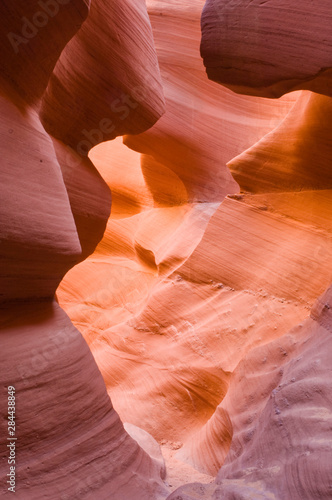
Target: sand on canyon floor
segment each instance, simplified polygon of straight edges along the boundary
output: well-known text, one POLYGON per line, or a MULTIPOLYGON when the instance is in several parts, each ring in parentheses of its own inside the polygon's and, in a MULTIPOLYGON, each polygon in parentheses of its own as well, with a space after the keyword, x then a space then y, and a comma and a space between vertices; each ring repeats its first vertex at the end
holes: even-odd
POLYGON ((214 477, 200 472, 188 464, 176 459, 175 455, 181 447, 183 443, 171 442, 166 441, 161 443, 161 449, 166 465, 167 475, 165 481, 166 486, 173 492, 179 487, 185 484, 196 482, 205 483, 210 483, 214 481, 214 477))

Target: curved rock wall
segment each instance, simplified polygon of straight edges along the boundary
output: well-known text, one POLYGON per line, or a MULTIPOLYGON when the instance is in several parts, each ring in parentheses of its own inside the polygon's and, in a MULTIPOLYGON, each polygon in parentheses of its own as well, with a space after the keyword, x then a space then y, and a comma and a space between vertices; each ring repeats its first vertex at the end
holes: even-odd
MULTIPOLYGON (((204 3, 169 2, 148 3, 166 96, 166 112, 156 125, 144 134, 125 137, 125 143, 143 156, 124 149, 120 142, 100 145, 90 155, 115 193, 116 206, 103 239, 93 257, 70 272, 59 289, 60 300, 77 325, 82 329, 100 368, 112 399, 122 418, 145 428, 161 442, 172 441, 184 443, 176 457, 213 476, 219 470, 239 432, 247 432, 242 420, 237 424, 242 409, 225 406, 228 400, 239 397, 248 391, 246 376, 241 372, 241 386, 232 381, 251 353, 276 343, 270 362, 281 367, 289 350, 288 330, 306 318, 315 299, 331 282, 329 263, 331 256, 330 198, 328 189, 329 130, 321 109, 328 110, 329 98, 304 92, 291 94, 278 101, 235 95, 205 79, 204 70, 197 58, 199 46, 199 12, 204 3), (243 190, 217 205, 230 190, 225 170, 221 168, 226 162, 243 190), (318 175, 313 160, 315 152, 324 173, 318 175)), ((279 371, 269 377, 270 364, 262 369, 266 386, 262 400, 250 395, 255 407, 248 419, 261 410, 280 377, 279 371)), ((252 385, 263 385, 256 376, 252 385)))
MULTIPOLYGON (((111 199, 109 188, 86 155, 74 142, 82 139, 81 131, 95 126, 93 108, 99 124, 115 95, 108 86, 116 62, 122 70, 115 87, 125 93, 139 85, 145 95, 151 84, 142 79, 143 70, 149 70, 155 88, 136 109, 134 120, 121 121, 121 133, 140 132, 154 123, 163 112, 163 97, 151 30, 144 3, 129 2, 115 5, 106 16, 101 3, 94 2, 91 8, 83 1, 48 0, 44 2, 1 2, 1 107, 0 140, 2 157, 1 174, 0 260, 1 264, 0 306, 1 316, 1 437, 1 499, 13 494, 7 482, 9 471, 7 439, 7 387, 15 386, 16 416, 15 496, 19 499, 85 499, 165 498, 167 491, 161 479, 162 471, 159 459, 151 458, 125 430, 109 399, 102 377, 86 342, 54 299, 55 290, 69 269, 92 253, 103 234, 110 213, 111 199), (119 54, 121 45, 124 56, 136 56, 134 64, 125 65, 119 54), (91 93, 94 85, 96 93, 105 78, 105 90, 99 94, 98 106, 91 93), (123 18, 122 35, 114 27, 115 13, 123 18), (91 63, 96 42, 100 58, 95 65, 91 63), (106 59, 113 45, 117 58, 115 62, 106 59), (137 28, 135 34, 126 19, 132 20, 137 28), (87 80, 79 81, 79 69, 87 80), (44 129, 54 132, 55 140, 44 129), (69 131, 75 135, 71 142, 69 131), (84 94, 88 84, 90 92, 84 94)), ((104 136, 93 136, 100 142, 104 136)))
POLYGON ((330 28, 331 24, 331 6, 329 0, 320 1, 318 9, 316 4, 310 0, 303 0, 291 5, 288 0, 236 0, 224 2, 219 0, 207 0, 202 15, 202 35, 201 52, 209 78, 231 88, 237 92, 263 96, 277 97, 292 90, 308 89, 331 96, 332 62, 331 53, 332 37, 330 28))
MULTIPOLYGON (((326 95, 304 92, 281 124, 250 148, 229 162, 230 169, 244 192, 233 201, 240 206, 228 220, 237 224, 239 213, 253 214, 252 223, 239 225, 246 252, 247 269, 257 270, 250 280, 252 290, 259 283, 266 297, 275 285, 274 293, 284 295, 282 303, 305 303, 312 313, 303 315, 304 320, 286 334, 274 339, 270 337, 273 318, 265 324, 263 344, 251 347, 234 370, 227 394, 207 424, 181 451, 182 457, 206 469, 217 459, 224 463, 217 475, 215 483, 204 485, 198 483, 181 487, 168 500, 269 498, 316 499, 331 497, 331 399, 327 388, 331 382, 330 358, 331 354, 331 287, 316 301, 313 300, 331 283, 330 261, 331 255, 331 192, 329 183, 332 139, 330 128, 331 85, 330 80, 329 37, 318 38, 311 31, 316 23, 320 23, 322 35, 331 16, 330 5, 324 2, 316 9, 311 2, 301 2, 291 8, 284 2, 221 2, 208 0, 202 15, 202 53, 209 77, 239 92, 265 96, 276 96, 295 88, 311 89, 326 95), (210 461, 202 460, 200 452, 209 432, 219 438, 219 445, 210 447, 210 461), (248 236, 258 223, 261 247, 250 253, 248 236), (270 255, 266 245, 273 232, 276 243, 274 256, 270 255), (288 271, 282 269, 291 254, 294 259, 288 271), (260 255, 257 268, 251 266, 254 258, 260 255), (281 222, 282 229, 279 238, 275 232, 281 222), (271 222, 270 230, 259 219, 271 222), (283 285, 278 275, 289 282, 283 285), (271 265, 267 274, 264 265, 271 265), (300 237, 298 230, 307 232, 300 237)), ((196 275, 204 250, 199 247, 184 266, 186 275, 208 277, 207 272, 196 275)), ((231 263, 230 255, 240 255, 238 242, 229 241, 225 248, 228 256, 219 262, 231 263)), ((227 275, 236 288, 240 274, 238 270, 227 275)), ((212 257, 224 255, 212 247, 212 257)), ((227 211, 228 200, 220 209, 227 211)), ((209 236, 208 229, 200 246, 209 236)), ((232 240, 237 235, 232 228, 232 240)))
MULTIPOLYGON (((225 166, 226 162, 278 125, 293 105, 297 95, 277 102, 236 95, 207 80, 199 53, 201 0, 194 2, 149 2, 148 5, 166 98, 166 113, 155 126, 143 134, 125 136, 125 143, 142 155, 127 150, 119 142, 102 144, 91 151, 90 156, 112 189, 116 204, 103 239, 92 257, 72 270, 63 281, 58 293, 59 299, 74 322, 82 331, 93 352, 115 405, 123 419, 137 425, 144 421, 145 428, 157 438, 183 442, 206 423, 223 397, 227 388, 230 368, 217 359, 223 349, 219 309, 225 312, 224 324, 228 329, 229 321, 227 315, 229 294, 199 277, 198 286, 189 278, 177 274, 200 242, 212 216, 228 192, 236 193, 238 189, 225 166), (219 332, 216 341, 209 331, 210 327, 219 332), (132 379, 138 380, 133 388, 132 379)), ((251 323, 244 318, 256 303, 253 296, 246 305, 246 294, 236 297, 245 308, 239 320, 239 333, 251 323)), ((199 276, 200 270, 206 264, 213 279, 216 263, 209 259, 210 240, 195 272, 199 276)), ((292 325, 291 317, 301 318, 301 312, 292 307, 289 320, 279 322, 280 334, 292 325)), ((261 330, 266 313, 258 311, 257 335, 261 330)), ((222 237, 211 235, 220 251, 222 237)), ((271 307, 280 309, 276 300, 271 307)), ((226 231, 231 239, 230 224, 226 231)), ((231 352, 237 349, 234 342, 231 352)))
MULTIPOLYGON (((126 0, 121 2, 45 0, 1 5, 1 104, 0 141, 3 160, 1 171, 1 275, 0 294, 3 386, 15 385, 17 398, 17 498, 161 500, 171 492, 164 486, 165 470, 156 442, 137 426, 151 433, 156 440, 179 449, 176 457, 201 472, 217 478, 213 483, 183 486, 167 498, 179 500, 233 498, 310 499, 331 497, 330 361, 331 305, 331 284, 331 115, 330 6, 323 1, 318 8, 306 0, 291 8, 285 0, 261 2, 202 0, 126 0), (270 99, 295 89, 303 89, 276 100, 270 99)), ((5 483, 7 450, 2 448, 1 477, 5 483)))

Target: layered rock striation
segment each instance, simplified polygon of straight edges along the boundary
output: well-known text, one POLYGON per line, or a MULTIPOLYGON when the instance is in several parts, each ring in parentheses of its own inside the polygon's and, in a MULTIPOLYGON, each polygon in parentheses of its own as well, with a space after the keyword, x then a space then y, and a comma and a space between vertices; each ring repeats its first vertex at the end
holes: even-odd
MULTIPOLYGON (((108 105, 119 94, 131 99, 130 91, 139 88, 146 97, 136 105, 135 116, 121 122, 121 128, 112 134, 140 132, 153 124, 163 112, 163 96, 151 30, 144 2, 121 2, 108 11, 102 2, 90 4, 82 0, 70 2, 59 0, 40 2, 30 1, 1 4, 1 57, 0 101, 1 111, 0 136, 2 159, 1 172, 0 243, 1 283, 0 289, 2 414, 1 423, 1 499, 11 495, 7 481, 9 471, 7 439, 7 387, 15 387, 16 415, 15 495, 19 499, 85 499, 164 498, 167 493, 161 478, 160 460, 151 457, 125 430, 107 394, 102 377, 86 342, 53 297, 66 271, 93 252, 103 234, 111 209, 111 191, 86 155, 93 142, 84 150, 78 146, 84 139, 84 131, 99 125, 110 127, 110 119, 117 113, 108 105), (113 92, 109 85, 114 79, 114 64, 123 65, 113 92), (113 25, 115 14, 123 20, 120 28, 113 25), (155 85, 145 83, 146 69, 155 85), (136 62, 124 65, 129 52, 136 62), (109 61, 110 50, 116 54, 116 61, 109 61), (99 94, 98 105, 93 94, 93 86, 99 94), (95 43, 98 47, 98 61, 94 60, 95 43), (137 27, 134 35, 129 19, 137 27), (104 93, 100 90, 104 80, 104 93)), ((100 129, 93 141, 105 140, 100 129)))
MULTIPOLYGON (((271 393, 280 383, 282 366, 295 354, 288 333, 297 324, 306 320, 316 299, 330 283, 332 277, 328 270, 331 253, 330 193, 328 188, 329 140, 328 116, 321 111, 328 110, 329 98, 305 92, 290 94, 278 101, 236 95, 206 80, 199 57, 199 16, 203 3, 169 2, 148 3, 166 98, 166 114, 147 133, 125 137, 125 144, 142 155, 125 150, 119 142, 97 146, 90 155, 115 193, 116 205, 103 240, 92 257, 69 273, 59 289, 59 298, 75 323, 82 329, 100 368, 112 399, 122 418, 146 429, 160 442, 175 441, 184 444, 176 456, 204 473, 215 475, 232 454, 233 443, 245 443, 265 406, 271 393), (240 187, 236 187, 222 167, 226 162, 240 187), (261 365, 255 356, 256 350, 266 361, 261 365), (219 205, 227 192, 234 194, 219 205), (248 364, 253 375, 249 383, 248 364)), ((276 499, 287 493, 285 484, 279 491, 274 484, 276 499)), ((299 452, 294 451, 294 464, 299 452)))
MULTIPOLYGON (((330 6, 326 0, 317 7, 305 0, 293 7, 283 0, 267 2, 183 0, 95 1, 29 1, 1 5, 0 143, 3 156, 1 171, 0 262, 1 359, 3 387, 15 386, 17 402, 17 499, 57 499, 172 500, 258 498, 309 500, 331 497, 331 367, 331 189, 331 113, 330 6), (178 459, 211 479, 210 484, 187 484, 172 493, 165 485, 165 467, 157 443, 171 443, 178 459)), ((5 486, 8 450, 3 445, 0 472, 5 486)), ((7 435, 5 405, 2 420, 3 435, 7 435)))
POLYGON ((331 22, 331 6, 329 0, 321 1, 318 8, 311 0, 302 0, 293 6, 286 0, 263 1, 259 0, 236 0, 228 2, 217 0, 207 0, 202 15, 202 35, 201 52, 209 78, 231 88, 237 92, 265 97, 278 97, 293 90, 308 89, 331 97, 332 60, 331 55, 332 36, 330 28, 331 22))
MULTIPOLYGON (((224 498, 318 499, 331 497, 331 424, 331 399, 327 388, 331 382, 331 321, 330 310, 331 288, 324 290, 332 282, 329 267, 331 252, 331 192, 329 182, 332 137, 330 131, 331 62, 328 58, 330 42, 328 36, 319 41, 312 31, 315 22, 320 22, 322 35, 331 15, 330 5, 322 3, 313 13, 313 4, 305 1, 291 9, 285 2, 216 2, 208 1, 202 15, 202 39, 201 50, 209 77, 241 93, 273 97, 294 89, 310 89, 320 94, 303 92, 290 112, 278 127, 229 163, 230 169, 244 191, 235 201, 242 207, 236 213, 253 213, 252 223, 241 226, 243 239, 247 239, 246 227, 252 229, 264 219, 271 222, 271 232, 266 225, 260 227, 260 248, 246 254, 248 261, 244 274, 251 268, 248 263, 263 250, 264 256, 259 257, 259 270, 250 280, 252 290, 258 282, 268 294, 273 286, 284 295, 283 303, 297 303, 305 301, 311 312, 304 315, 302 321, 285 335, 271 339, 271 324, 265 324, 265 340, 263 344, 251 348, 234 369, 227 394, 206 426, 182 451, 183 457, 202 465, 199 452, 201 443, 212 429, 214 433, 227 427, 219 446, 211 448, 211 457, 216 448, 224 462, 214 484, 205 485, 197 483, 179 488, 168 499, 224 498), (275 256, 269 255, 266 244, 274 232, 275 256), (296 259, 287 271, 282 269, 291 254, 296 259), (267 264, 273 264, 267 273, 261 268, 267 264), (283 226, 282 233, 275 234, 280 222, 283 226), (306 244, 313 245, 304 258, 306 244), (299 236, 298 230, 308 231, 307 236, 299 236)), ((198 255, 192 262, 185 263, 186 276, 201 259, 198 255)), ((231 252, 238 248, 238 242, 226 245, 229 266, 231 252)), ((228 274, 228 280, 236 284, 239 271, 228 274)), ((227 210, 228 201, 221 209, 227 210)))

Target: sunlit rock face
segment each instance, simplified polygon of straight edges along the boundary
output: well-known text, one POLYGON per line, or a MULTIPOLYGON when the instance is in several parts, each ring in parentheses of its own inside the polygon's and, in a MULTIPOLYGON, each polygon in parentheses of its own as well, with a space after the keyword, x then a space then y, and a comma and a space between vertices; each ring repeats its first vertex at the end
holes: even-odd
MULTIPOLYGON (((307 319, 317 297, 331 284, 331 200, 328 183, 330 138, 327 119, 329 98, 305 92, 292 93, 278 100, 237 95, 207 79, 199 53, 201 35, 199 18, 205 2, 149 1, 148 6, 165 94, 166 112, 158 122, 145 133, 125 136, 126 149, 119 140, 96 146, 89 155, 113 191, 113 211, 103 239, 92 256, 67 274, 58 291, 59 300, 74 322, 82 331, 94 355, 114 404, 122 419, 147 430, 160 442, 170 440, 184 443, 176 456, 203 472, 227 479, 231 482, 227 495, 276 495, 270 498, 283 498, 287 489, 284 476, 277 490, 276 481, 264 490, 263 479, 276 464, 251 464, 248 453, 246 467, 263 467, 258 486, 234 484, 234 478, 241 466, 235 459, 260 430, 270 410, 268 404, 273 390, 286 383, 282 370, 304 351, 313 323, 307 319), (230 178, 226 163, 238 185, 230 178), (314 167, 314 156, 319 164, 318 171, 314 167), (303 322, 303 328, 293 328, 303 322)), ((200 485, 195 494, 185 488, 177 494, 182 498, 197 498, 215 494, 217 485, 205 489, 200 485)), ((295 467, 302 452, 299 437, 294 454, 287 448, 295 467)), ((327 492, 327 469, 318 465, 324 476, 320 492, 327 492)), ((280 478, 289 460, 280 455, 280 478)), ((297 428, 300 409, 289 422, 297 428)), ((290 499, 297 489, 288 490, 290 499)), ((317 436, 321 432, 317 422, 317 436)))
POLYGON ((233 441, 224 465, 219 471, 215 484, 207 485, 193 484, 178 489, 168 500, 182 498, 188 500, 199 498, 210 499, 226 499, 241 498, 274 499, 293 498, 298 499, 331 498, 331 397, 329 389, 331 378, 330 358, 331 354, 331 316, 327 311, 327 303, 325 299, 318 317, 312 313, 311 317, 280 339, 251 351, 236 368, 228 394, 218 409, 219 413, 226 410, 233 425, 233 441))
MULTIPOLYGON (((282 2, 224 2, 197 0, 162 0, 82 1, 2 2, 1 11, 0 146, 2 151, 0 225, 1 280, 0 285, 2 386, 15 385, 17 397, 17 498, 21 500, 52 499, 150 500, 239 499, 308 500, 331 497, 331 287, 331 153, 330 30, 331 9, 326 1, 313 11, 311 1, 290 6, 282 2), (210 483, 183 486, 173 494, 164 486, 165 468, 157 443, 174 442, 178 459, 217 479, 210 483), (303 89, 277 100, 269 99, 294 89, 303 89), (218 82, 246 95, 235 94, 218 82)), ((1 450, 1 478, 7 475, 7 450, 1 450)), ((4 407, 1 436, 7 432, 4 407)))
POLYGON ((238 92, 271 97, 278 97, 286 92, 298 89, 308 89, 331 96, 332 89, 332 36, 330 27, 332 22, 331 3, 327 0, 320 1, 319 6, 310 0, 302 0, 293 5, 287 0, 262 1, 258 0, 235 0, 231 1, 207 0, 202 16, 202 38, 201 51, 209 78, 233 89, 238 92))
MULTIPOLYGON (((330 125, 332 118, 332 98, 309 92, 303 92, 292 109, 282 123, 275 129, 250 148, 230 161, 228 165, 233 175, 244 190, 257 194, 267 192, 279 193, 279 200, 284 192, 297 192, 297 198, 319 196, 322 200, 332 187, 332 175, 330 165, 332 154, 332 145, 330 125)), ((324 226, 331 223, 328 212, 324 226)), ((304 202, 302 210, 310 211, 304 202)), ((287 204, 292 204, 293 197, 287 204)), ((314 199, 309 205, 312 211, 311 205, 314 199)))
POLYGON ((117 86, 124 92, 139 85, 142 94, 147 95, 150 85, 142 76, 147 69, 152 80, 150 98, 136 108, 134 122, 127 121, 115 134, 141 132, 156 122, 163 112, 163 96, 151 30, 144 2, 119 2, 105 16, 102 2, 93 2, 90 12, 87 1, 1 2, 0 146, 2 159, 0 173, 0 254, 1 368, 2 403, 7 399, 7 387, 15 387, 16 409, 15 490, 8 491, 7 405, 1 404, 1 499, 14 494, 19 500, 54 499, 137 499, 165 498, 167 492, 161 478, 164 473, 158 458, 151 457, 125 430, 109 398, 100 372, 86 342, 54 299, 55 292, 66 271, 91 254, 102 237, 110 213, 111 197, 109 188, 86 155, 89 149, 105 137, 98 134, 83 152, 75 141, 83 140, 80 134, 100 123, 102 107, 108 114, 107 101, 115 98, 110 90, 94 95, 104 79, 118 71, 117 86), (114 29, 115 11, 124 20, 120 28, 114 29), (114 53, 122 52, 123 59, 109 60, 108 55, 114 48, 114 53), (99 59, 95 65, 90 61, 97 42, 99 59), (128 53, 135 59, 135 65, 123 63, 128 53), (83 67, 87 81, 80 80, 78 74, 83 67), (132 26, 127 19, 137 26, 137 32, 133 34, 132 26), (93 29, 99 38, 87 36, 93 29), (97 112, 94 118, 90 112, 91 108, 97 112), (79 101, 79 109, 72 105, 79 101))
MULTIPOLYGON (((259 285, 265 298, 273 291, 287 307, 302 304, 308 309, 300 323, 289 330, 287 334, 272 338, 273 316, 264 325, 264 342, 251 347, 233 370, 227 393, 209 421, 181 450, 182 457, 206 468, 210 465, 200 458, 201 445, 211 431, 218 436, 219 445, 210 448, 210 455, 225 460, 211 485, 195 484, 184 486, 169 496, 169 500, 180 499, 294 499, 331 498, 331 427, 332 403, 328 388, 331 384, 332 376, 330 365, 332 320, 331 315, 331 247, 331 197, 330 170, 332 138, 330 125, 331 87, 328 78, 330 65, 329 56, 330 36, 316 37, 312 30, 314 23, 320 22, 322 35, 332 14, 330 4, 322 2, 317 10, 311 2, 301 2, 291 7, 284 2, 214 2, 208 0, 202 15, 202 53, 209 77, 239 92, 274 97, 295 88, 308 88, 326 95, 302 92, 294 106, 280 125, 247 150, 230 161, 228 165, 243 191, 241 195, 225 202, 219 210, 233 214, 219 223, 218 229, 232 223, 232 240, 223 240, 222 251, 217 250, 208 228, 201 243, 183 267, 184 276, 209 277, 207 270, 195 272, 203 254, 203 244, 210 237, 211 260, 223 259, 224 268, 213 276, 227 276, 227 282, 236 289, 240 280, 246 278, 251 293, 259 285), (228 272, 232 255, 241 255, 241 272, 235 263, 236 272, 228 272), (272 255, 268 250, 270 238, 274 241, 272 255), (257 242, 251 251, 248 241, 257 242), (239 222, 244 215, 246 224, 239 222)), ((288 314, 285 310, 282 314, 284 320, 288 314)))
MULTIPOLYGON (((220 251, 232 237, 230 223, 223 233, 218 227, 225 213, 218 207, 228 193, 237 193, 239 189, 226 167, 226 163, 279 124, 293 105, 298 96, 290 96, 278 102, 237 95, 207 80, 199 53, 200 37, 200 18, 203 2, 170 2, 149 2, 148 6, 166 99, 166 112, 156 125, 143 134, 126 136, 125 143, 135 151, 125 148, 118 140, 99 145, 91 151, 90 157, 111 188, 113 195, 113 211, 103 239, 93 256, 70 272, 63 281, 58 292, 59 300, 90 345, 115 406, 123 420, 145 427, 155 438, 187 442, 204 427, 227 392, 231 372, 252 343, 264 341, 262 334, 265 321, 272 310, 276 319, 272 335, 281 336, 306 313, 305 307, 290 305, 288 315, 283 319, 282 312, 286 306, 275 297, 256 297, 246 292, 248 284, 243 279, 235 294, 226 283, 224 290, 215 279, 226 282, 229 275, 220 276, 225 266, 221 258, 216 262, 209 257, 212 241, 220 251), (197 246, 212 223, 214 214, 217 219, 196 269, 190 276, 182 277, 182 269, 190 255, 194 258, 197 246), (241 309, 235 328, 230 318, 231 309, 241 309), (226 350, 223 329, 229 330, 229 345, 226 350), (238 342, 244 332, 250 332, 239 349, 238 342), (249 316, 257 309, 254 328, 249 316), (207 268, 208 278, 198 276, 202 270, 207 268)), ((224 448, 216 461, 208 449, 216 447, 211 442, 212 430, 199 453, 203 462, 201 469, 215 472, 226 454, 224 448)), ((221 419, 218 429, 229 431, 221 419)), ((239 231, 248 222, 244 218, 239 225, 239 231)), ((273 255, 274 244, 272 236, 269 249, 273 255)), ((228 274, 233 274, 234 257, 228 274)), ((229 204, 230 208, 239 204, 232 200, 229 204)))

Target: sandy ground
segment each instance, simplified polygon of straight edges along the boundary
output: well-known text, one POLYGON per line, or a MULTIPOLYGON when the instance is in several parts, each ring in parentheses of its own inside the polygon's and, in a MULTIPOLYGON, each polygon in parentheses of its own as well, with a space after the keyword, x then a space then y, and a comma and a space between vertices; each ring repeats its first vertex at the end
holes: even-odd
POLYGON ((175 455, 182 445, 182 443, 175 443, 166 441, 161 444, 162 453, 166 464, 167 476, 165 481, 166 485, 170 490, 172 492, 182 485, 195 482, 206 483, 212 483, 215 477, 201 473, 189 465, 176 459, 175 455))

